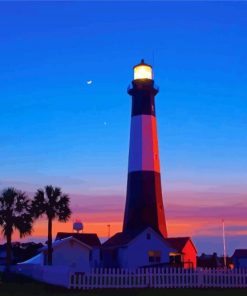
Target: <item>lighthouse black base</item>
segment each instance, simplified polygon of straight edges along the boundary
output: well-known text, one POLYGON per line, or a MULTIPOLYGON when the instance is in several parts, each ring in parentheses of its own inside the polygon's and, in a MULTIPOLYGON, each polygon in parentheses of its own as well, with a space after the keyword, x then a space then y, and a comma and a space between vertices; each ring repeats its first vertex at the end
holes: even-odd
POLYGON ((128 177, 127 192, 126 205, 123 230, 125 232, 140 231, 148 227, 152 227, 156 231, 162 235, 163 237, 167 237, 166 225, 164 217, 164 211, 162 199, 161 182, 160 173, 152 171, 139 171, 137 172, 129 172, 128 177))

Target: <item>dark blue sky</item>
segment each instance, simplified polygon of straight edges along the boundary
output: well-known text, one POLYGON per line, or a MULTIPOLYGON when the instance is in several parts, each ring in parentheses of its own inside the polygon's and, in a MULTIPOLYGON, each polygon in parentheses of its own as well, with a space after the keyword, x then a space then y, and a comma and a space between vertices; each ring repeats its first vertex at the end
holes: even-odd
MULTIPOLYGON (((154 65, 155 81, 161 87, 156 102, 163 188, 167 197, 165 203, 187 205, 194 202, 205 205, 207 201, 200 194, 207 192, 209 206, 217 204, 232 206, 243 202, 243 194, 246 190, 247 164, 246 152, 247 144, 247 32, 247 2, 241 2, 101 2, 0 2, 0 156, 0 187, 13 185, 29 191, 48 183, 57 184, 69 192, 94 196, 112 194, 119 195, 120 212, 125 198, 130 120, 130 98, 125 91, 133 78, 132 67, 142 58, 154 65), (86 80, 93 80, 92 85, 87 85, 86 80), (188 196, 194 196, 188 201, 188 196)), ((234 218, 230 224, 237 224, 234 218)))

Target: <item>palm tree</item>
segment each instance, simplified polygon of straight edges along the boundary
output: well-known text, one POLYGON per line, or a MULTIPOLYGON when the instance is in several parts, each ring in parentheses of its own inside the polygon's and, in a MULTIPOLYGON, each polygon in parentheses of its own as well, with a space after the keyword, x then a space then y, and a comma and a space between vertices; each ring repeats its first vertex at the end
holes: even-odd
POLYGON ((69 205, 70 201, 68 195, 62 193, 60 188, 54 187, 50 185, 45 187, 44 189, 38 189, 36 193, 32 202, 32 212, 35 218, 37 218, 45 214, 48 220, 48 243, 47 241, 48 249, 47 264, 52 266, 52 220, 57 219, 61 222, 65 222, 69 220, 71 213, 69 205))
POLYGON ((3 190, 0 196, 0 227, 2 228, 2 232, 7 241, 6 246, 6 269, 8 272, 11 262, 11 250, 12 246, 11 246, 13 230, 17 230, 19 233, 21 238, 27 235, 31 234, 33 221, 32 216, 30 211, 31 209, 31 202, 25 192, 19 191, 14 188, 8 188, 3 190))

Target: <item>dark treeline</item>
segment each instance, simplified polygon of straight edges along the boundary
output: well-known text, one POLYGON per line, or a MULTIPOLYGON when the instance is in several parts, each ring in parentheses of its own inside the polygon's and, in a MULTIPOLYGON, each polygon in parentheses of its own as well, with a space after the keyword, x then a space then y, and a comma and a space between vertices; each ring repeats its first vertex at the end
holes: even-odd
MULTIPOLYGON (((42 247, 45 245, 41 243, 29 242, 24 243, 20 242, 12 242, 11 247, 11 264, 15 264, 26 261, 35 256, 39 254, 42 247)), ((1 245, 0 246, 0 265, 6 265, 6 243, 1 245)))
POLYGON ((8 271, 12 260, 12 237, 14 230, 18 231, 21 238, 31 234, 33 230, 33 224, 35 220, 42 216, 47 218, 48 237, 47 241, 48 249, 48 265, 52 265, 52 222, 56 219, 61 222, 65 222, 68 221, 71 215, 70 202, 69 196, 63 193, 60 188, 49 185, 42 189, 38 189, 31 199, 25 192, 12 188, 3 189, 0 195, 0 225, 3 235, 6 240, 6 268, 8 271))

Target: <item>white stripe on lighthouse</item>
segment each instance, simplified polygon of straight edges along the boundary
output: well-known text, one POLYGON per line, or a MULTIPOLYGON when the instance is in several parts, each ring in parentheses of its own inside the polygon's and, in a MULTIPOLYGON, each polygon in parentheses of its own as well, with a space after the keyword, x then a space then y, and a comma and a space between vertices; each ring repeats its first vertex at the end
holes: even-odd
POLYGON ((141 116, 135 116, 131 118, 130 141, 129 152, 129 167, 128 171, 130 172, 133 171, 137 171, 141 170, 142 164, 142 131, 141 133, 142 127, 142 120, 141 116))
POLYGON ((129 155, 129 172, 138 171, 151 171, 160 172, 159 156, 158 149, 157 129, 156 124, 156 118, 152 115, 138 115, 131 118, 130 146, 129 155))

